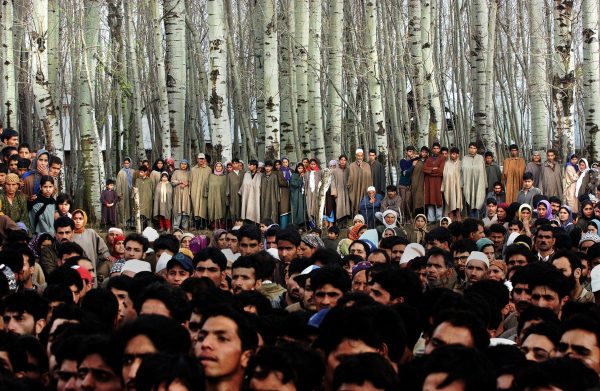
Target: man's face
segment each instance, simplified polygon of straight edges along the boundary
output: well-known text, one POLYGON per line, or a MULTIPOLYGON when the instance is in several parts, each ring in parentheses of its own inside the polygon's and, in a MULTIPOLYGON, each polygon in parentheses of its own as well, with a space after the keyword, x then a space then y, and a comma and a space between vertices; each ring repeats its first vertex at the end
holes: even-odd
POLYGON ((492 203, 488 204, 487 204, 486 210, 487 208, 487 214, 489 217, 493 217, 497 212, 497 205, 492 203))
POLYGON ((367 254, 363 245, 359 243, 354 243, 356 244, 351 245, 349 249, 350 254, 359 256, 365 260, 366 260, 367 256, 367 254))
POLYGON ((207 319, 201 328, 195 348, 195 354, 202 365, 205 377, 211 380, 233 377, 243 371, 247 364, 251 352, 242 350, 242 342, 238 335, 238 329, 236 323, 232 320, 223 316, 215 316, 207 319))
POLYGON ((555 347, 553 342, 544 335, 534 334, 530 334, 526 338, 521 345, 521 349, 525 355, 526 359, 530 361, 538 362, 542 362, 548 360, 555 351, 555 347))
POLYGON ((541 230, 537 232, 535 239, 535 246, 538 251, 550 251, 554 247, 555 241, 552 231, 541 231, 541 230))
POLYGON ((49 171, 49 175, 55 178, 59 176, 61 169, 61 165, 57 163, 54 163, 50 166, 49 171))
POLYGON ((14 136, 12 137, 11 137, 6 140, 6 144, 7 146, 16 147, 18 146, 19 142, 18 136, 14 136))
POLYGON ((564 356, 578 359, 591 368, 597 373, 600 374, 600 350, 597 338, 595 334, 589 331, 580 329, 575 329, 564 332, 558 345, 558 356, 562 357, 564 356))
POLYGON ((444 285, 450 275, 450 269, 446 266, 444 257, 441 255, 434 255, 429 257, 426 268, 428 284, 432 287, 438 287, 444 285))
POLYGON ((492 232, 491 231, 489 238, 493 243, 495 248, 498 249, 502 248, 504 243, 504 236, 502 233, 492 232))
POLYGON ((374 162, 376 159, 376 154, 371 152, 369 152, 368 157, 369 155, 369 160, 370 162, 374 162))
POLYGON ((181 265, 176 265, 167 271, 166 279, 169 284, 173 286, 180 286, 185 280, 191 276, 191 273, 183 268, 181 265))
POLYGON ((347 159, 344 157, 343 157, 339 159, 339 163, 338 163, 340 168, 345 168, 347 163, 347 159))
POLYGON ((18 152, 20 158, 26 159, 30 159, 30 152, 28 148, 20 148, 18 152))
POLYGON ((135 381, 137 372, 142 362, 144 356, 158 352, 151 340, 146 335, 136 335, 127 342, 123 353, 122 376, 125 386, 127 390, 135 390, 135 381))
POLYGON ((227 233, 226 238, 226 243, 227 247, 231 249, 231 250, 234 254, 239 252, 239 247, 238 238, 234 235, 230 233, 227 233))
POLYGON ((477 227, 477 231, 471 233, 469 238, 475 242, 484 237, 484 229, 483 225, 478 225, 477 227))
POLYGON ((531 291, 529 288, 528 284, 518 283, 514 285, 512 292, 511 290, 512 301, 515 305, 517 311, 521 312, 527 307, 531 304, 532 300, 531 291))
POLYGON ((121 379, 104 360, 99 354, 90 354, 82 360, 78 368, 78 375, 77 386, 79 390, 113 391, 122 391, 121 379))
POLYGON ((60 243, 73 241, 72 240, 73 234, 74 233, 73 229, 69 226, 65 227, 59 227, 55 232, 55 237, 56 241, 60 243))
POLYGON ((516 157, 518 156, 518 149, 511 149, 510 151, 511 157, 515 158, 516 157))
POLYGON ((521 230, 517 224, 511 224, 513 225, 509 225, 508 232, 508 234, 515 233, 521 233, 521 230))
POLYGON ((392 300, 390 293, 386 290, 378 283, 374 282, 369 285, 369 295, 377 302, 381 304, 386 305, 390 304, 392 300))
POLYGON ((554 152, 549 151, 548 153, 547 151, 547 160, 550 162, 554 162, 555 156, 554 152))
POLYGON ((360 270, 362 271, 357 272, 352 280, 352 286, 351 290, 354 292, 360 292, 367 293, 369 292, 369 288, 367 284, 366 271, 364 270, 360 270))
POLYGON ((77 364, 76 360, 64 359, 59 368, 56 372, 57 378, 57 385, 56 387, 57 391, 71 391, 76 390, 77 374, 77 364))
POLYGON ((143 245, 136 241, 130 240, 125 243, 125 260, 143 260, 144 256, 143 245))
POLYGON ((91 274, 92 278, 92 283, 95 287, 96 284, 97 278, 92 262, 91 262, 87 260, 79 260, 78 263, 79 266, 84 268, 91 274))
POLYGON ((338 300, 344 293, 339 289, 330 284, 326 284, 315 290, 314 295, 314 299, 317 310, 318 311, 325 308, 332 308, 336 305, 338 300))
POLYGON ((36 323, 32 315, 26 312, 20 313, 13 311, 5 311, 3 316, 4 326, 4 330, 13 334, 20 335, 36 335, 36 323))
POLYGON ((429 153, 427 150, 423 149, 420 152, 420 157, 424 159, 428 157, 429 153))
POLYGON ((361 162, 364 160, 364 153, 362 152, 358 152, 360 153, 356 153, 356 161, 361 162))
POLYGON ((302 304, 303 308, 309 311, 316 311, 316 308, 314 300, 314 293, 311 286, 310 282, 310 278, 308 278, 305 282, 303 292, 302 304))
POLYGON ((289 263, 297 257, 298 250, 296 246, 292 243, 286 240, 278 240, 277 243, 277 247, 280 260, 285 263, 289 263))
POLYGON ((531 294, 532 300, 532 304, 539 307, 544 308, 548 308, 552 310, 555 314, 560 315, 562 307, 569 297, 567 296, 563 298, 559 297, 558 293, 552 290, 546 286, 538 286, 533 289, 531 294))
POLYGON ((468 347, 474 347, 474 340, 470 331, 464 327, 457 327, 447 322, 442 322, 434 330, 431 337, 427 343, 425 349, 425 354, 429 354, 439 347, 452 344, 462 345, 468 347))
POLYGON ((278 248, 277 245, 276 236, 274 235, 272 236, 268 236, 265 238, 266 244, 266 249, 268 249, 272 248, 276 249, 278 248))
POLYGON ((117 289, 113 287, 111 291, 115 296, 119 305, 118 320, 119 324, 126 321, 133 319, 136 315, 135 311, 133 307, 133 303, 129 296, 128 292, 123 290, 117 289))
POLYGON ((502 186, 498 185, 496 185, 495 187, 494 185, 494 190, 495 194, 500 194, 502 191, 502 186))
POLYGON ((475 155, 477 152, 477 147, 473 145, 470 145, 468 148, 468 154, 471 156, 475 156, 475 155))
POLYGON ((206 165, 206 159, 202 158, 198 158, 197 161, 198 165, 201 167, 205 167, 206 165))
POLYGON ((17 164, 18 166, 18 161, 14 160, 10 160, 9 163, 9 171, 12 173, 16 173, 18 169, 17 164))
POLYGON ((552 202, 550 203, 551 207, 551 210, 553 215, 556 216, 558 213, 560 209, 560 203, 552 202))
POLYGON ((523 187, 528 190, 532 188, 533 186, 533 180, 529 179, 527 179, 523 181, 523 187))
MULTIPOLYGON (((333 381, 333 375, 335 370, 339 365, 343 358, 352 355, 357 355, 363 353, 378 353, 377 349, 368 345, 361 340, 348 339, 344 339, 334 350, 330 352, 326 358, 326 369, 325 373, 326 383, 331 384, 333 381)), ((361 389, 365 389, 363 383, 361 389)))
POLYGON ((406 245, 404 244, 397 244, 392 247, 391 254, 391 261, 394 262, 400 262, 401 257, 403 254, 406 247, 406 245))
POLYGON ((205 277, 210 279, 214 283, 216 287, 219 287, 225 275, 225 271, 221 271, 218 264, 209 259, 203 261, 199 261, 196 266, 194 277, 200 278, 205 277))
POLYGON ((234 294, 238 294, 243 291, 249 291, 254 290, 260 288, 261 283, 256 277, 255 268, 249 268, 239 267, 233 269, 232 274, 232 285, 234 294))
POLYGON ((442 148, 438 146, 434 146, 433 148, 432 146, 432 154, 435 155, 439 155, 441 149, 442 148))
POLYGON ((493 157, 491 156, 487 156, 483 159, 485 159, 485 162, 487 165, 491 165, 493 162, 493 157))
POLYGON ((455 152, 452 152, 450 155, 451 160, 453 161, 457 161, 459 157, 459 154, 455 152))
POLYGON ((465 274, 466 278, 471 284, 484 279, 486 275, 488 269, 483 261, 476 260, 471 260, 465 268, 465 274))
MULTIPOLYGON (((552 265, 564 275, 565 275, 565 277, 569 278, 573 275, 573 271, 567 257, 560 257, 558 258, 557 258, 552 261, 552 265)), ((577 268, 578 274, 580 274, 580 270, 578 269, 577 268)))
POLYGON ((242 256, 246 256, 255 254, 259 252, 259 245, 258 240, 254 240, 247 237, 242 237, 240 241, 239 247, 240 253, 242 256))

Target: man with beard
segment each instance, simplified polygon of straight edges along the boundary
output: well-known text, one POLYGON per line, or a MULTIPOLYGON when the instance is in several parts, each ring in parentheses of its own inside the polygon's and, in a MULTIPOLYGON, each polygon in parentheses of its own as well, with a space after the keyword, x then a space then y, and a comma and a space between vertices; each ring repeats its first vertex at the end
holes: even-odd
POLYGON ((262 282, 262 271, 258 262, 253 256, 241 256, 232 264, 232 292, 236 295, 244 291, 252 291, 260 289, 262 282))
POLYGON ((584 288, 581 283, 582 264, 579 256, 574 252, 567 250, 560 250, 555 255, 552 261, 552 265, 564 274, 570 281, 572 288, 570 295, 571 300, 576 302, 583 303, 594 302, 594 297, 593 293, 584 288))
POLYGON ((356 161, 352 163, 349 168, 349 173, 347 185, 349 194, 350 204, 352 215, 356 215, 359 211, 359 205, 361 200, 365 195, 369 186, 372 186, 372 176, 371 169, 368 163, 364 162, 364 151, 360 148, 356 150, 356 161))
POLYGON ((58 246, 62 243, 71 242, 73 238, 75 226, 73 220, 68 217, 64 216, 54 220, 55 239, 55 243, 50 246, 41 247, 40 263, 46 275, 50 274, 56 267, 57 263, 57 254, 58 246))
POLYGON ((287 269, 287 277, 285 280, 286 291, 277 300, 273 302, 273 307, 284 309, 291 311, 301 309, 301 303, 303 295, 303 288, 295 279, 302 271, 310 265, 310 260, 307 258, 299 258, 291 261, 287 269))
POLYGON ((535 248, 538 252, 537 256, 539 260, 544 262, 548 262, 552 260, 554 256, 554 246, 556 242, 552 226, 551 227, 549 224, 540 226, 537 231, 534 238, 534 242, 535 248))
POLYGON ((340 226, 351 213, 349 194, 348 191, 348 185, 349 173, 350 171, 347 166, 347 159, 346 155, 340 155, 338 159, 338 165, 332 172, 332 180, 330 188, 331 195, 335 201, 335 219, 340 222, 340 226))
POLYGON ((459 284, 465 281, 465 269, 467 260, 472 252, 477 250, 477 246, 472 240, 468 239, 461 239, 461 240, 454 242, 451 249, 453 257, 453 261, 457 275, 459 284))
POLYGON ((444 288, 453 289, 456 284, 456 277, 454 272, 450 253, 441 249, 434 247, 429 251, 426 269, 428 286, 429 289, 438 288, 444 288))

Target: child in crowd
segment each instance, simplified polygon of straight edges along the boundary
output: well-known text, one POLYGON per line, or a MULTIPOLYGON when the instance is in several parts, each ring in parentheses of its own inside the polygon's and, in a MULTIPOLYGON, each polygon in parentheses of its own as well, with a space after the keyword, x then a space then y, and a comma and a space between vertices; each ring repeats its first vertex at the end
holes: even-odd
POLYGON ((172 200, 173 188, 170 182, 169 174, 166 172, 162 172, 159 183, 157 184, 154 195, 154 206, 153 211, 154 217, 159 221, 159 231, 169 231, 171 227, 172 200))
POLYGON ((33 233, 49 233, 54 234, 54 215, 56 208, 56 200, 52 197, 54 190, 54 182, 53 178, 47 175, 43 175, 40 179, 40 189, 30 211, 30 220, 33 233))
POLYGON ((418 214, 415 218, 413 228, 409 235, 409 243, 418 243, 424 245, 425 243, 425 235, 428 231, 427 226, 427 217, 423 214, 418 214))
POLYGON ((324 238, 323 241, 325 245, 325 247, 333 250, 336 251, 340 240, 339 236, 340 232, 339 227, 338 227, 334 225, 330 227, 329 227, 327 231, 327 238, 324 238))
POLYGON ((71 218, 70 209, 72 205, 72 199, 68 194, 64 193, 60 193, 56 199, 56 210, 54 214, 54 218, 55 220, 60 217, 65 216, 71 218))
POLYGON ((106 188, 102 191, 101 196, 101 208, 102 216, 101 223, 106 226, 111 227, 116 226, 116 217, 117 211, 116 204, 118 201, 118 197, 116 192, 114 191, 115 181, 111 179, 106 181, 106 188))

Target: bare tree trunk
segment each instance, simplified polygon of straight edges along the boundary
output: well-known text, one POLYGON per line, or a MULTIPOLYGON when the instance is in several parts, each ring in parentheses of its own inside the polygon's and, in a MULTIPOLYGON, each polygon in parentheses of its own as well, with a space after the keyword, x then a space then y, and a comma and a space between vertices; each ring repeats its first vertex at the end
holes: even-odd
POLYGON ((308 56, 309 34, 309 0, 295 0, 295 44, 294 59, 296 71, 297 107, 297 113, 301 152, 301 156, 308 156, 310 153, 310 134, 308 124, 309 117, 308 108, 308 85, 307 81, 308 73, 308 56))
POLYGON ((264 72, 265 121, 265 159, 274 160, 280 158, 280 106, 279 83, 278 42, 278 32, 276 6, 276 0, 264 0, 263 28, 264 36, 263 40, 264 72))
POLYGON ((421 36, 423 56, 424 76, 425 85, 424 86, 424 102, 426 102, 426 110, 428 114, 429 139, 437 141, 440 141, 440 127, 443 127, 444 115, 442 111, 436 73, 434 66, 435 24, 435 20, 437 0, 423 0, 421 4, 421 36), (434 19, 432 21, 432 15, 434 15, 434 19))
POLYGON ((530 46, 530 60, 528 80, 531 111, 531 123, 532 145, 534 150, 546 150, 548 145, 548 112, 546 103, 547 95, 546 66, 544 4, 543 0, 529 0, 529 9, 530 46))
POLYGON ((418 135, 417 139, 418 145, 424 146, 429 145, 429 116, 424 99, 424 86, 423 63, 421 37, 421 0, 409 0, 408 11, 408 38, 410 50, 411 69, 410 76, 412 90, 413 106, 413 117, 416 121, 418 131, 418 135))
POLYGON ((4 84, 6 89, 4 99, 2 103, 5 115, 3 128, 13 128, 18 129, 17 114, 17 91, 14 54, 13 36, 14 14, 13 0, 4 0, 2 6, 3 6, 2 15, 2 34, 3 38, 2 51, 3 64, 2 64, 4 84))
POLYGON ((343 72, 342 68, 343 64, 344 40, 344 0, 330 0, 329 5, 329 31, 328 35, 329 41, 327 106, 328 108, 327 127, 325 133, 327 142, 325 144, 326 155, 327 159, 337 159, 342 151, 342 120, 343 110, 342 105, 343 81, 343 72))
POLYGON ((280 101, 281 105, 280 113, 281 133, 281 146, 287 158, 294 163, 298 160, 297 155, 298 131, 296 121, 296 111, 295 94, 296 90, 295 81, 294 56, 294 35, 295 27, 294 0, 284 0, 282 3, 282 8, 279 13, 281 22, 279 25, 280 37, 280 58, 281 62, 279 84, 280 85, 281 97, 280 101))
POLYGON ((309 108, 309 125, 311 137, 311 156, 316 158, 323 166, 325 163, 325 145, 323 129, 322 99, 321 94, 321 40, 322 5, 320 0, 310 0, 309 6, 310 10, 309 23, 309 63, 308 86, 309 108))
POLYGON ((600 160, 600 41, 600 6, 597 0, 583 0, 582 4, 583 28, 583 104, 585 112, 585 135, 590 141, 589 148, 590 154, 594 161, 600 160))

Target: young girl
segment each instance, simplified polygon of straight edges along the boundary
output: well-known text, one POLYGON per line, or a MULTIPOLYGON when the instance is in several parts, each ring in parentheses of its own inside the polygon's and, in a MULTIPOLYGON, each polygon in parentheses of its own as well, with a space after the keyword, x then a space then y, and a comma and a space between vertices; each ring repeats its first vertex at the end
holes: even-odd
POLYGON ((159 223, 159 231, 169 231, 171 227, 171 217, 173 201, 173 188, 169 180, 169 175, 166 171, 161 173, 160 182, 156 185, 154 199, 153 214, 155 219, 158 219, 159 223))
POLYGON ((56 210, 54 214, 54 218, 55 220, 60 217, 65 216, 71 218, 72 216, 70 212, 70 208, 72 204, 72 199, 68 194, 64 193, 60 193, 56 199, 56 210))
POLYGON ((49 233, 54 234, 54 217, 56 201, 52 196, 54 191, 54 182, 53 178, 47 175, 43 175, 40 179, 40 190, 37 194, 34 202, 30 211, 31 226, 34 233, 49 233))
POLYGON ((425 235, 428 231, 426 227, 427 225, 427 217, 423 214, 418 214, 414 220, 414 226, 409 238, 409 243, 418 243, 424 245, 425 243, 425 235))

